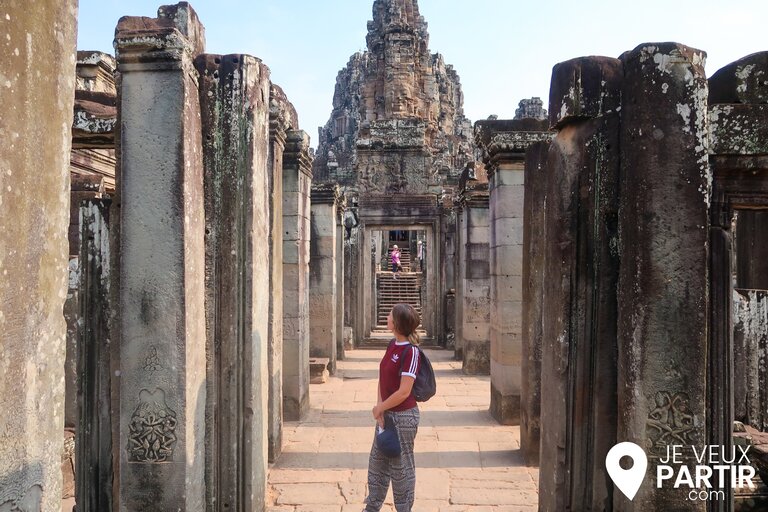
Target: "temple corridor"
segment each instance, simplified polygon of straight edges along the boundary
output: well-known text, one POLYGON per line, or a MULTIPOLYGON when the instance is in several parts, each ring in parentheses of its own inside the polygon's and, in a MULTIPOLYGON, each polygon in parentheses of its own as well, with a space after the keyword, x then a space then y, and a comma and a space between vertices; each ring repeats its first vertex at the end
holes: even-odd
MULTIPOLYGON (((417 484, 415 512, 478 512, 496 510, 511 512, 536 511, 538 501, 537 468, 524 467, 520 453, 519 427, 501 426, 489 415, 489 377, 466 376, 461 371, 461 362, 454 361, 452 351, 429 349, 428 353, 437 377, 438 393, 430 401, 420 404, 421 421, 416 441, 417 484)), ((382 352, 378 350, 348 351, 346 360, 339 361, 337 374, 326 383, 311 386, 311 411, 303 422, 285 422, 284 452, 278 462, 270 467, 268 512, 360 512, 364 507, 368 458, 374 431, 370 410, 375 401, 378 363, 382 352)), ((391 490, 383 511, 393 512, 391 490)))

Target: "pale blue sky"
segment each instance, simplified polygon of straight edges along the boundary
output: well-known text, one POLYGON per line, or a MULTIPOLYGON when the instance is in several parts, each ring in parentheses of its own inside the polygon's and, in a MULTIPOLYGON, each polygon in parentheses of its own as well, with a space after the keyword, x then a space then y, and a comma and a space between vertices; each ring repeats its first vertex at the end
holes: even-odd
MULTIPOLYGON (((644 42, 677 41, 708 52, 707 74, 747 54, 768 49, 765 24, 768 17, 768 0, 647 0, 640 2, 585 0, 569 2, 558 0, 521 1, 517 0, 419 0, 420 9, 429 25, 431 51, 442 53, 460 74, 465 96, 465 113, 473 122, 495 113, 501 118, 512 118, 519 99, 538 95, 547 102, 552 65, 571 58, 588 55, 604 55, 616 57, 644 42)), ((309 133, 315 147, 318 126, 324 125, 330 114, 336 75, 353 53, 365 49, 366 22, 370 19, 373 0, 192 0, 192 4, 206 28, 207 50, 211 53, 247 53, 259 57, 271 68, 273 81, 283 87, 299 113, 301 127, 309 133)), ((154 17, 161 2, 149 0, 80 0, 79 49, 113 52, 112 41, 117 20, 124 15, 154 17)))

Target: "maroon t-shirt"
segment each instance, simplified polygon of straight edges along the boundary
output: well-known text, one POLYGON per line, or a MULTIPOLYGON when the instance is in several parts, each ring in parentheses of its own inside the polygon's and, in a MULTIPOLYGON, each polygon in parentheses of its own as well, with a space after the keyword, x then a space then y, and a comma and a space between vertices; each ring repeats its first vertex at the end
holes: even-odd
MULTIPOLYGON (((380 364, 379 382, 381 398, 383 402, 400 388, 401 375, 411 376, 415 379, 418 371, 419 361, 419 349, 407 342, 396 342, 394 339, 389 345, 383 358, 380 364), (404 356, 406 361, 401 361, 404 356)), ((404 402, 390 409, 392 411, 403 411, 416 407, 417 403, 412 393, 404 402)))

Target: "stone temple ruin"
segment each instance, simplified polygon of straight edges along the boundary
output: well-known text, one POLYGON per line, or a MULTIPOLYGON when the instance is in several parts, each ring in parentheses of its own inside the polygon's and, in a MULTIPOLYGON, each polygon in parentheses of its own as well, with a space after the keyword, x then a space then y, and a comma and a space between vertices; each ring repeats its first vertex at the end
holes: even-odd
POLYGON ((0 512, 60 510, 62 495, 75 497, 77 511, 266 510, 268 464, 281 458, 284 422, 304 419, 311 407, 310 382, 323 382, 349 350, 380 348, 387 341, 386 314, 395 302, 409 302, 421 311, 424 345, 451 350, 467 375, 490 375, 490 413, 499 423, 520 425, 520 448, 527 464, 539 467, 539 511, 698 511, 767 510, 768 487, 725 489, 722 499, 690 500, 686 488, 658 487, 648 477, 632 502, 615 489, 603 461, 617 442, 632 441, 646 450, 652 475, 670 446, 750 446, 751 462, 768 485, 768 241, 768 51, 748 56, 706 77, 704 52, 675 43, 645 43, 619 57, 580 57, 554 66, 547 114, 539 97, 523 100, 513 120, 467 120, 458 73, 429 48, 427 26, 415 0, 374 0, 365 53, 356 53, 339 73, 329 122, 320 129, 316 153, 288 97, 256 56, 206 54, 204 27, 188 3, 160 7, 156 18, 122 17, 115 32, 116 56, 75 50, 76 2, 43 0, 32 15, 20 2, 0 7, 0 26, 10 44, 0 44, 0 268, 0 405, 0 512), (44 81, 26 64, 42 54, 48 59, 44 81), (393 273, 389 256, 395 244, 402 249, 403 272, 393 273))

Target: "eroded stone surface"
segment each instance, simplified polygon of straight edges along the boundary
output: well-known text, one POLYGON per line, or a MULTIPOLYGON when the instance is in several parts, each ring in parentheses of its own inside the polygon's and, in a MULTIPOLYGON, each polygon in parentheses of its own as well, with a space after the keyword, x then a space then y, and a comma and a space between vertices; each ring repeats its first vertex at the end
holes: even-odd
POLYGON ((758 52, 744 57, 722 68, 713 74, 709 81, 709 104, 721 103, 726 104, 740 103, 747 104, 761 104, 768 103, 768 52, 758 52))
POLYGON ((121 191, 119 302, 120 415, 113 419, 119 422, 117 444, 119 467, 119 507, 128 509, 201 510, 205 497, 204 469, 206 341, 205 322, 205 233, 201 118, 197 81, 192 62, 204 47, 203 28, 188 4, 160 8, 157 18, 122 18, 116 30, 116 50, 120 81, 118 106, 121 119, 121 191), (154 424, 156 418, 163 418, 162 426, 154 424))
POLYGON ((66 326, 62 312, 67 292, 69 201, 69 159, 72 114, 75 86, 75 51, 77 2, 69 0, 39 1, 31 8, 27 1, 9 0, 0 6, 0 119, 0 215, 3 220, 0 238, 0 411, 0 510, 51 511, 61 507, 62 486, 61 459, 63 440, 65 387, 64 372, 66 326))

